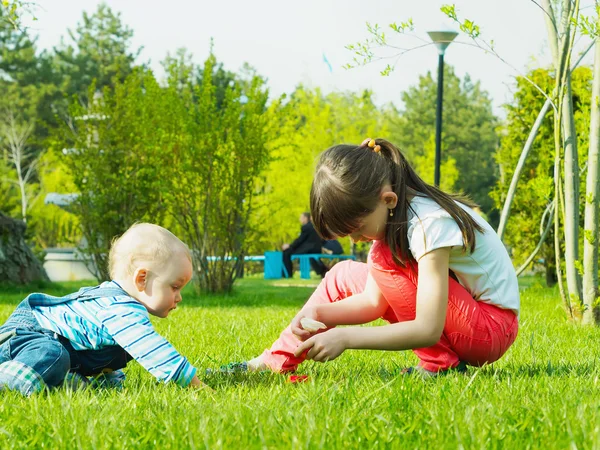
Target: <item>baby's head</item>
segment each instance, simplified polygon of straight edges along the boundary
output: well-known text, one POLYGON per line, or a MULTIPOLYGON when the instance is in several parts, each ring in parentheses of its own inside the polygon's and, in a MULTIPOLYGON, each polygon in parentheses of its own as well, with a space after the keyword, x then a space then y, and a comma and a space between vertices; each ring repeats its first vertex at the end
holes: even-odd
POLYGON ((109 270, 111 278, 116 281, 133 297, 142 303, 152 315, 165 318, 173 308, 181 301, 181 289, 192 279, 192 268, 191 255, 188 247, 173 234, 164 228, 157 225, 146 223, 139 223, 132 226, 122 235, 114 240, 109 255, 109 270))

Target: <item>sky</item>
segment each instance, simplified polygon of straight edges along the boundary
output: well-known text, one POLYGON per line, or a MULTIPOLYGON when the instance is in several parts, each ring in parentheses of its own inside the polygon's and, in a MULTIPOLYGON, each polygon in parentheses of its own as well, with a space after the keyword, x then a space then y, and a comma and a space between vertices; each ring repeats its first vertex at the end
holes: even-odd
MULTIPOLYGON (((395 70, 387 77, 379 75, 388 62, 380 61, 349 70, 343 68, 355 55, 344 47, 369 38, 366 23, 377 24, 385 30, 391 44, 404 48, 413 48, 429 41, 427 31, 441 29, 459 29, 439 9, 452 0, 307 0, 291 2, 284 0, 214 0, 209 2, 202 0, 106 0, 108 4, 134 32, 133 48, 144 47, 137 62, 148 62, 160 78, 163 73, 160 63, 166 55, 184 46, 193 54, 195 62, 201 63, 208 57, 212 37, 216 57, 229 71, 237 71, 247 62, 267 79, 272 97, 292 92, 298 84, 321 89, 325 92, 373 90, 375 102, 380 105, 391 102, 401 107, 401 92, 418 83, 419 76, 431 71, 436 76, 438 58, 435 46, 429 45, 404 53, 397 61, 395 70), (400 23, 410 18, 416 26, 412 36, 396 36, 387 26, 393 22, 400 23)), ((463 34, 459 35, 446 51, 445 62, 454 66, 456 73, 462 78, 466 73, 490 93, 495 114, 504 117, 503 103, 510 102, 514 85, 514 77, 533 68, 550 64, 544 14, 534 1, 528 0, 455 0, 458 16, 472 20, 480 26, 482 39, 494 42, 494 48, 503 60, 474 46, 472 40, 463 34)), ((67 37, 67 29, 74 29, 85 11, 92 13, 100 2, 95 0, 37 0, 36 22, 28 22, 31 31, 39 36, 39 48, 51 48, 67 37)), ((582 2, 584 13, 591 15, 593 11, 590 0, 582 2)), ((576 44, 576 50, 581 51, 590 41, 582 37, 576 44)), ((593 64, 592 50, 581 64, 593 64)))

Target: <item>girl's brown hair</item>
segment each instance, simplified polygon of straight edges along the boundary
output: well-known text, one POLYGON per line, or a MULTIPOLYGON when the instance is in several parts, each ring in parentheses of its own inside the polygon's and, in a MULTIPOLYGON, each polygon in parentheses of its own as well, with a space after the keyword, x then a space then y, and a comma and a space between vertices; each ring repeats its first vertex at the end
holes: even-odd
POLYGON ((375 143, 381 147, 377 153, 367 146, 339 145, 331 147, 322 154, 318 163, 310 194, 311 215, 315 229, 325 239, 331 239, 353 233, 360 227, 360 220, 374 211, 380 196, 381 190, 385 184, 390 184, 398 197, 398 202, 386 225, 385 238, 396 263, 402 265, 415 260, 409 250, 408 237, 408 211, 410 204, 407 193, 430 198, 448 212, 458 225, 463 236, 463 251, 475 250, 475 230, 483 233, 483 228, 464 210, 455 201, 471 207, 477 207, 474 203, 463 196, 445 193, 439 189, 424 182, 416 173, 398 148, 384 139, 375 139, 375 143))

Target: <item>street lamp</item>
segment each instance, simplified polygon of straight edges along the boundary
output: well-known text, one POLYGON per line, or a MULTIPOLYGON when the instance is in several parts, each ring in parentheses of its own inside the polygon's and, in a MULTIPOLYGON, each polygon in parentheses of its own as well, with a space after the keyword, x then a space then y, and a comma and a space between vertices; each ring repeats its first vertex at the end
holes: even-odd
POLYGON ((451 31, 431 31, 427 33, 437 47, 439 56, 438 63, 438 81, 437 104, 436 115, 435 162, 434 183, 436 187, 440 187, 441 142, 442 120, 443 79, 444 54, 446 49, 458 34, 457 32, 451 31))

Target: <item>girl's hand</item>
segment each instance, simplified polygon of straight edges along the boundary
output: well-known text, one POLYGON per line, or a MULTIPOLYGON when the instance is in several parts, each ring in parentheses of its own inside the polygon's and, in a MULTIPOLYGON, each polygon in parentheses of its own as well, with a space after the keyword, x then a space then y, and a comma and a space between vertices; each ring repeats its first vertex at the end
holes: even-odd
POLYGON ((315 332, 311 332, 303 328, 301 323, 301 319, 306 317, 318 321, 316 307, 308 307, 302 309, 294 318, 291 323, 291 329, 292 333, 298 337, 302 341, 306 340, 315 334, 315 332))
POLYGON ((320 333, 311 337, 300 345, 294 352, 295 356, 298 357, 308 350, 309 350, 305 358, 321 362, 331 361, 338 357, 347 348, 346 331, 348 329, 331 329, 325 332, 320 333))

